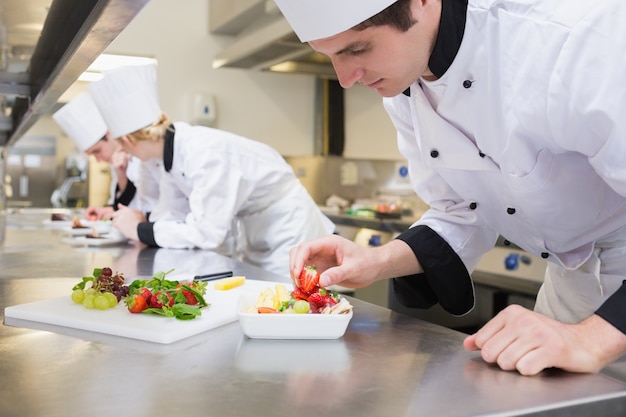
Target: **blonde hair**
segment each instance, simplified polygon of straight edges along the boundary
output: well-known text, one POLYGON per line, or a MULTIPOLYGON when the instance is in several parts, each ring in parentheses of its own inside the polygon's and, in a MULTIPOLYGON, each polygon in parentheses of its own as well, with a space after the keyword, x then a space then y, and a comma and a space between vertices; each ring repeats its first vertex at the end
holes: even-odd
POLYGON ((166 132, 172 123, 171 119, 164 113, 162 113, 157 121, 151 125, 133 132, 127 135, 132 142, 135 143, 139 141, 157 141, 162 140, 165 136, 166 132))

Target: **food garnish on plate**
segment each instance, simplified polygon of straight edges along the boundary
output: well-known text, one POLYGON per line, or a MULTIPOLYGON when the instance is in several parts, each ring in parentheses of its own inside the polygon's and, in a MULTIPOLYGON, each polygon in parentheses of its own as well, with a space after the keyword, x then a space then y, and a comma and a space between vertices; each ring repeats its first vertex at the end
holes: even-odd
POLYGON ((319 273, 315 266, 305 266, 302 271, 298 279, 298 285, 290 292, 281 284, 276 284, 274 290, 267 288, 260 293, 254 306, 249 309, 245 312, 262 314, 283 313, 310 314, 346 314, 352 311, 352 306, 345 297, 341 296, 338 292, 329 290, 319 286, 319 273))
POLYGON ((52 213, 51 216, 51 221, 69 221, 73 219, 68 215, 63 213, 52 213))
POLYGON ((72 223, 71 228, 74 229, 84 229, 88 228, 88 227, 84 225, 78 217, 74 217, 72 220, 72 223))
POLYGON ((93 239, 104 238, 100 234, 96 229, 97 228, 92 227, 90 233, 86 234, 85 237, 88 238, 93 239))

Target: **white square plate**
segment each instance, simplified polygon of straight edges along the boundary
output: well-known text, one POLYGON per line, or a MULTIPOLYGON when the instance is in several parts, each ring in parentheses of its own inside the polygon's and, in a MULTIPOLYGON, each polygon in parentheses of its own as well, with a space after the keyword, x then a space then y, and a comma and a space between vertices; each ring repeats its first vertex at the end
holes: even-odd
POLYGON ((238 319, 244 333, 247 337, 255 339, 337 339, 343 336, 353 315, 352 311, 346 314, 268 314, 246 313, 247 309, 254 306, 258 297, 258 293, 245 293, 241 295, 237 310, 238 319))

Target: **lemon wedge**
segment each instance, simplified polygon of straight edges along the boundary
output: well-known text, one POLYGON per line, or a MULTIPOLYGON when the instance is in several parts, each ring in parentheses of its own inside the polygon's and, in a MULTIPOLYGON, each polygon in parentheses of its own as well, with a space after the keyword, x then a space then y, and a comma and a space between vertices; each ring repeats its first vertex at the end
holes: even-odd
POLYGON ((219 280, 214 283, 214 288, 217 290, 227 290, 243 285, 245 282, 245 276, 235 276, 231 277, 225 278, 219 280))

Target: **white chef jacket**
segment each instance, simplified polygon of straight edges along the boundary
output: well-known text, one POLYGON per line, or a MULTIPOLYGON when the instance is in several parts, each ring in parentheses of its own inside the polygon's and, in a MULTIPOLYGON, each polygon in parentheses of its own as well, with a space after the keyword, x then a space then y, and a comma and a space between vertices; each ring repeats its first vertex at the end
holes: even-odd
POLYGON ((115 171, 111 166, 111 173, 112 177, 110 189, 110 198, 108 204, 117 209, 117 204, 121 203, 132 209, 139 210, 145 213, 149 213, 156 204, 158 200, 158 190, 162 161, 152 160, 143 162, 136 157, 131 156, 126 171, 128 182, 123 192, 119 193, 117 175, 115 171))
POLYGON ((145 213, 150 213, 157 204, 159 195, 159 185, 161 176, 163 172, 162 161, 154 159, 146 161, 142 161, 137 158, 133 157, 130 162, 135 164, 137 172, 133 181, 136 190, 135 195, 128 205, 131 209, 139 210, 145 213))
MULTIPOLYGON (((302 242, 330 234, 334 231, 334 225, 320 210, 280 154, 267 145, 220 130, 179 122, 174 124, 175 130, 171 170, 161 178, 159 204, 157 210, 160 214, 158 219, 152 226, 154 243, 160 247, 175 248, 198 248, 214 250, 222 245, 229 235, 241 234, 245 241, 237 243, 242 260, 289 278, 288 263, 288 253, 290 248, 302 242), (163 204, 182 199, 187 201, 190 210, 182 220, 179 215, 162 208, 163 204), (238 232, 232 231, 235 224, 238 232)), ((140 227, 140 239, 146 229, 140 227)))
MULTIPOLYGON (((398 132, 399 150, 408 159, 411 180, 415 190, 431 207, 415 225, 427 226, 443 238, 471 272, 483 254, 494 245, 498 233, 531 253, 541 256, 563 269, 574 270, 587 263, 598 244, 626 240, 626 91, 621 84, 626 72, 626 1, 616 0, 599 2, 547 0, 470 0, 462 43, 452 64, 438 80, 430 82, 420 79, 410 86, 410 97, 404 94, 383 101, 398 132)), ((596 302, 595 309, 622 284, 620 280, 596 302)))

